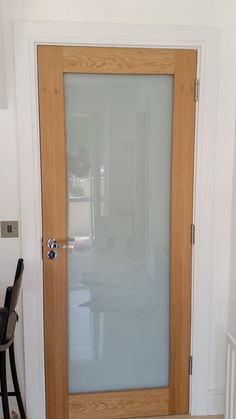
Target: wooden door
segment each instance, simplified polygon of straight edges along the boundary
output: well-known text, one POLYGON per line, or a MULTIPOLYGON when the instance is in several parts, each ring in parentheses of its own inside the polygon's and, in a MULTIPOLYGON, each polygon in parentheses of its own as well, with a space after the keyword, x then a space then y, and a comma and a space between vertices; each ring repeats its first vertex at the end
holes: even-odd
POLYGON ((191 264, 192 250, 191 238, 193 183, 195 102, 194 98, 196 73, 197 51, 193 50, 160 49, 51 46, 38 46, 38 67, 41 155, 42 185, 43 244, 45 361, 46 409, 47 419, 65 419, 124 418, 174 414, 186 414, 189 410, 189 367, 191 311, 191 264), (47 239, 52 238, 65 245, 68 239, 67 224, 67 196, 64 91, 64 75, 69 73, 77 74, 144 75, 169 75, 173 76, 171 174, 170 245, 170 266, 169 379, 168 385, 162 388, 124 389, 117 391, 86 392, 69 394, 68 379, 68 288, 67 284, 68 262, 67 252, 63 249, 55 249, 58 257, 53 260, 48 259, 47 239))

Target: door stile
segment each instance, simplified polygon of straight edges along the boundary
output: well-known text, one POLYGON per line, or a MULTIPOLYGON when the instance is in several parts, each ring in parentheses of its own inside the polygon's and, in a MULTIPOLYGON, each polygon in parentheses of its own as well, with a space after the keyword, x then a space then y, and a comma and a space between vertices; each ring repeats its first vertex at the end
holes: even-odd
POLYGON ((56 414, 57 419, 68 419, 68 382, 67 359, 67 259, 65 252, 58 250, 58 257, 51 262, 46 256, 49 249, 45 244, 49 238, 56 238, 64 242, 67 240, 66 211, 65 152, 63 74, 63 59, 61 47, 39 47, 38 49, 39 79, 41 156, 42 190, 43 242, 44 243, 43 256, 44 296, 44 331, 45 353, 45 379, 46 413, 47 419, 54 419, 56 414))
POLYGON ((193 206, 194 139, 195 135, 195 86, 197 62, 197 52, 192 50, 176 50, 174 85, 173 110, 172 157, 171 196, 171 240, 170 263, 170 407, 169 414, 181 414, 189 412, 189 367, 191 324, 191 277, 192 255, 191 230, 193 206))

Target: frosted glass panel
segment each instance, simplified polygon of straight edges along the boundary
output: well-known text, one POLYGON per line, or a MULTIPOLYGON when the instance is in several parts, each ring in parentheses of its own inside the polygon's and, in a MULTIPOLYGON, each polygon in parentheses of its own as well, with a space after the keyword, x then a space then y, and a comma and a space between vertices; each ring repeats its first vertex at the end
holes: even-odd
POLYGON ((172 96, 173 76, 151 76, 66 74, 64 79, 65 87, 66 148, 67 154, 68 240, 74 243, 74 250, 68 252, 69 344, 69 393, 169 386, 169 259, 170 237, 170 197, 172 96))

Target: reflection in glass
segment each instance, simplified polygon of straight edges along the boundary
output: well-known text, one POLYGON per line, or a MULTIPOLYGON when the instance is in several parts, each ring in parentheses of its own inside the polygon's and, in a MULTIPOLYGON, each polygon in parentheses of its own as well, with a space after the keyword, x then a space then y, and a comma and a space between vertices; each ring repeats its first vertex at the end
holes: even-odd
POLYGON ((169 266, 171 143, 172 107, 172 76, 137 76, 65 74, 65 101, 68 201, 68 238, 75 243, 75 250, 68 253, 69 321, 69 393, 168 386, 169 364, 169 266))

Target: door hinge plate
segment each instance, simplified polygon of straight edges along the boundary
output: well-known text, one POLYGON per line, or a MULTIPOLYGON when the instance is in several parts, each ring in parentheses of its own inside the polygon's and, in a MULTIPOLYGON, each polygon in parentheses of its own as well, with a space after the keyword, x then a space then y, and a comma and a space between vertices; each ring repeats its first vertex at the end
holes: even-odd
POLYGON ((193 361, 192 356, 189 356, 189 375, 192 375, 193 361))
POLYGON ((200 80, 198 79, 196 79, 195 84, 195 91, 194 98, 195 102, 198 102, 199 101, 200 89, 200 80))
POLYGON ((193 224, 191 224, 191 242, 193 246, 195 243, 195 225, 193 224))

